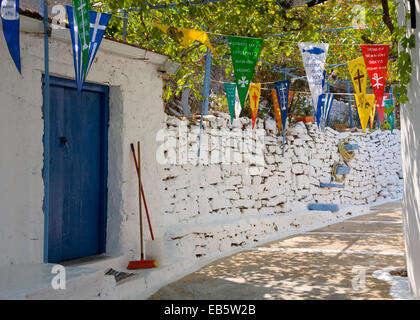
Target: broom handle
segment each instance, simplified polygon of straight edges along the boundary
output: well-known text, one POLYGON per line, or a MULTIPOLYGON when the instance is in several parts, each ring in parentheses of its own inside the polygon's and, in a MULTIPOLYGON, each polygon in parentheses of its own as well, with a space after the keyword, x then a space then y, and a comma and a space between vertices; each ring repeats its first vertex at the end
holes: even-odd
MULTIPOLYGON (((154 235, 153 233, 149 215, 149 213, 148 209, 144 192, 143 187, 141 184, 141 190, 143 201, 143 203, 145 207, 146 215, 148 221, 149 229, 151 235, 151 239, 154 240, 154 235)), ((137 174, 138 174, 138 166, 136 157, 135 152, 134 146, 135 145, 131 144, 132 154, 133 156, 137 174)))
POLYGON ((141 191, 141 159, 140 146, 140 142, 139 140, 137 144, 138 152, 138 169, 139 167, 138 174, 139 196, 139 210, 140 230, 140 240, 141 256, 141 260, 145 259, 144 258, 143 238, 142 218, 142 211, 141 198, 142 200, 141 191))

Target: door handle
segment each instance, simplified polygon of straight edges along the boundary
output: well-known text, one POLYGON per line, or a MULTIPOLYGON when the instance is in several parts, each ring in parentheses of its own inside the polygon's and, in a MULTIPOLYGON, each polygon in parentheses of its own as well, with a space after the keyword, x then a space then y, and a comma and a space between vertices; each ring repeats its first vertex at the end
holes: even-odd
POLYGON ((66 137, 60 137, 60 141, 62 144, 66 144, 68 140, 67 139, 66 137))

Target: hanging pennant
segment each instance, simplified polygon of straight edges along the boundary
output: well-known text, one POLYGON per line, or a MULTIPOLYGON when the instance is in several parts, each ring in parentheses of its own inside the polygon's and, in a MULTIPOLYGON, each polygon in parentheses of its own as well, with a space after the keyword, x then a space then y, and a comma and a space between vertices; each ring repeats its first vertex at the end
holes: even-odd
POLYGON ((239 97, 242 108, 244 108, 246 97, 254 72, 257 61, 260 53, 263 40, 261 39, 246 38, 240 37, 228 36, 231 51, 231 55, 239 97))
POLYGON ((258 113, 259 101, 261 93, 261 83, 252 83, 249 88, 249 93, 251 110, 252 122, 252 129, 254 129, 257 116, 258 113))
POLYGON ((374 104, 371 110, 370 117, 370 129, 373 129, 374 117, 375 119, 376 111, 376 104, 374 104))
POLYGON ((209 38, 206 32, 192 29, 173 27, 159 24, 155 24, 155 26, 165 33, 175 41, 185 48, 187 48, 196 41, 198 41, 209 48, 212 51, 214 51, 209 38))
MULTIPOLYGON (((280 109, 280 107, 277 96, 277 90, 273 88, 272 92, 273 104, 274 112, 279 132, 282 127, 282 115, 280 109)), ((289 91, 288 100, 288 108, 290 105, 290 103, 293 96, 293 92, 291 91, 289 91)), ((287 119, 287 112, 286 114, 286 121, 287 119)))
POLYGON ((103 13, 96 12, 94 11, 90 11, 90 45, 88 58, 88 62, 85 79, 89 72, 92 65, 97 52, 99 48, 106 30, 108 23, 111 17, 111 15, 103 13))
POLYGON ((364 59, 372 87, 374 93, 376 98, 376 108, 378 112, 380 124, 383 122, 384 112, 383 103, 386 80, 387 74, 387 70, 389 51, 389 45, 361 45, 361 49, 364 59))
POLYGON ((90 18, 89 14, 90 8, 89 0, 73 0, 74 12, 73 12, 75 24, 77 28, 78 37, 80 41, 80 49, 82 53, 83 68, 82 71, 83 77, 85 77, 87 69, 88 61, 89 57, 90 39, 90 18))
POLYGON ((293 96, 294 96, 294 92, 293 91, 289 91, 288 107, 289 109, 293 96))
POLYGON ((235 113, 236 93, 236 84, 234 83, 224 83, 226 95, 227 100, 230 113, 231 117, 231 124, 232 124, 235 117, 235 113))
POLYGON ((273 88, 272 93, 273 103, 274 113, 276 120, 279 133, 280 131, 280 130, 282 126, 282 121, 280 108, 277 96, 277 90, 273 88))
POLYGON ((385 101, 384 99, 385 111, 386 115, 387 113, 387 118, 391 128, 391 133, 393 132, 394 128, 394 115, 393 100, 391 99, 386 99, 385 101))
POLYGON ((361 125, 364 133, 366 132, 366 128, 368 123, 372 108, 374 107, 375 103, 375 95, 373 94, 366 94, 363 98, 363 102, 361 102, 359 97, 357 94, 355 97, 356 99, 357 109, 361 125))
POLYGON ((84 80, 86 79, 87 75, 91 68, 95 57, 103 38, 106 28, 111 17, 111 15, 92 11, 89 12, 90 24, 90 40, 87 64, 88 65, 84 66, 83 55, 82 51, 80 50, 81 46, 80 38, 78 32, 78 27, 76 23, 73 7, 69 6, 66 6, 67 11, 71 37, 73 46, 73 57, 75 70, 75 74, 78 92, 81 92, 84 80), (87 72, 84 72, 85 68, 87 72))
POLYGON ((8 48, 10 54, 20 74, 21 72, 21 66, 20 43, 20 23, 19 4, 19 0, 1 0, 1 14, 3 30, 4 35, 8 48))
POLYGON ((323 92, 323 87, 325 83, 324 70, 329 47, 329 45, 325 43, 298 43, 302 56, 303 61, 305 68, 310 91, 312 95, 313 103, 314 110, 316 115, 316 109, 318 105, 318 101, 319 97, 323 92))
POLYGON ((333 105, 334 98, 334 94, 329 93, 327 94, 321 94, 318 101, 317 111, 316 118, 317 124, 321 131, 325 131, 326 124, 332 107, 333 105))
POLYGON ((235 85, 235 117, 237 119, 239 119, 242 109, 239 97, 238 90, 236 84, 235 85))
POLYGON ((355 91, 357 95, 362 96, 366 94, 367 80, 367 72, 365 63, 363 57, 360 57, 347 63, 351 78, 352 81, 354 86, 355 91))
POLYGON ((350 75, 354 88, 356 95, 356 100, 357 108, 364 108, 366 96, 367 76, 367 71, 363 56, 358 58, 347 63, 350 75))
POLYGON ((277 97, 281 114, 281 117, 283 130, 285 130, 286 126, 288 107, 289 103, 290 85, 290 80, 284 80, 286 81, 282 81, 276 82, 274 84, 276 89, 277 97))

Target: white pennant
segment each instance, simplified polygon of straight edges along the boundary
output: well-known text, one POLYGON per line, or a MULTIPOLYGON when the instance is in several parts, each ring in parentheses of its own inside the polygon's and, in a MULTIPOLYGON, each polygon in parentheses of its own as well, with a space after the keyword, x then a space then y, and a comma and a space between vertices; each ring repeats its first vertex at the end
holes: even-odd
POLYGON ((326 60, 328 53, 329 44, 325 43, 298 43, 302 56, 309 86, 312 96, 315 115, 317 110, 319 97, 323 92, 323 83, 324 71, 326 60))

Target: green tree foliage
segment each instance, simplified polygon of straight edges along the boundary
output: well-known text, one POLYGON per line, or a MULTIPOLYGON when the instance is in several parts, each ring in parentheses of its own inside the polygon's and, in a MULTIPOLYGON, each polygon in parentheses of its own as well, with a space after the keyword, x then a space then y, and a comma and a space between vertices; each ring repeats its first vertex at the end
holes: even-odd
MULTIPOLYGON (((292 72, 303 77, 305 74, 301 56, 297 46, 298 41, 331 43, 327 65, 343 64, 362 55, 359 46, 354 44, 387 43, 391 44, 388 84, 394 84, 401 103, 406 101, 407 86, 411 76, 411 61, 408 49, 414 46, 414 38, 406 38, 406 26, 397 26, 396 2, 383 0, 355 1, 331 0, 311 8, 306 6, 285 10, 274 0, 255 1, 247 0, 231 0, 207 4, 193 5, 183 0, 148 0, 151 5, 176 4, 176 6, 152 10, 145 0, 94 0, 93 3, 99 11, 110 11, 118 17, 124 14, 118 10, 125 8, 128 12, 127 41, 169 55, 171 59, 183 65, 174 79, 177 88, 168 87, 165 93, 166 98, 186 87, 193 88, 197 97, 199 97, 204 74, 204 61, 207 48, 199 43, 185 49, 155 27, 152 23, 158 23, 173 26, 207 31, 215 49, 213 56, 213 63, 223 67, 228 81, 234 81, 229 47, 223 35, 232 35, 254 37, 262 37, 275 34, 291 34, 280 37, 268 37, 264 42, 254 81, 264 82, 281 80, 283 75, 273 71, 273 67, 286 67, 297 68, 292 72), (355 23, 359 24, 360 28, 347 30, 327 32, 316 31, 351 26, 355 23), (403 51, 398 55, 398 42, 402 45, 403 51)), ((112 18, 107 32, 110 36, 122 39, 123 18, 112 18)), ((348 79, 348 71, 346 66, 334 68, 327 68, 329 79, 348 79)), ((301 82, 302 88, 307 84, 301 82)))

